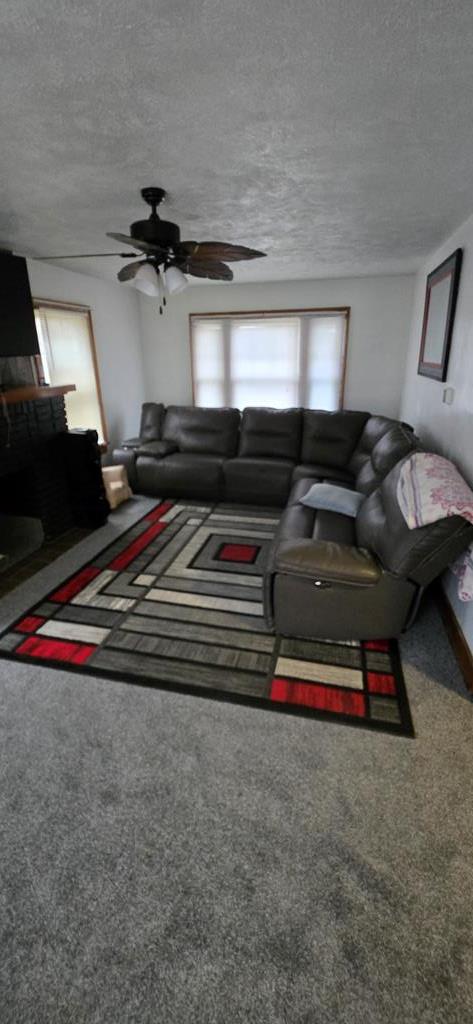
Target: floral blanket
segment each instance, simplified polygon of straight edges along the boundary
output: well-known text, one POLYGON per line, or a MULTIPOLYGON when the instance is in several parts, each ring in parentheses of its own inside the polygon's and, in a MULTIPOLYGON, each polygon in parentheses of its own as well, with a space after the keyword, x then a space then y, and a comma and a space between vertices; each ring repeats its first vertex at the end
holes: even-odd
MULTIPOLYGON (((458 515, 473 523, 473 492, 454 465, 447 458, 431 453, 416 452, 402 465, 397 488, 397 496, 402 513, 407 524, 410 529, 427 525, 449 516, 458 515)), ((473 600, 473 544, 450 566, 451 570, 458 578, 458 592, 460 600, 465 601, 473 600)))

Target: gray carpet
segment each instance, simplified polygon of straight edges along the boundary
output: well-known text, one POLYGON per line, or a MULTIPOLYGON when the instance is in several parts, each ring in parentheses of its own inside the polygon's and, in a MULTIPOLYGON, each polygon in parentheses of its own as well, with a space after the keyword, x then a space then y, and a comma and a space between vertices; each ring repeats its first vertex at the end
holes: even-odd
MULTIPOLYGON (((465 691, 435 610, 428 606, 402 644, 403 661, 417 735, 414 740, 95 679, 18 664, 0 662, 1 777, 0 782, 0 1020, 5 1024, 317 1024, 464 1024, 473 1017, 472 927, 473 906, 472 705, 465 691)), ((47 587, 73 569, 148 507, 137 501, 103 528, 0 604, 1 623, 13 617, 47 587)))

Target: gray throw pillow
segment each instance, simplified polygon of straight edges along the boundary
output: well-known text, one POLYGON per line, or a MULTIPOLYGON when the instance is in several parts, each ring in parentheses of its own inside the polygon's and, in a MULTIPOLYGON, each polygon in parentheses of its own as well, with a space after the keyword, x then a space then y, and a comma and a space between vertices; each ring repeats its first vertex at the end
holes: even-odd
POLYGON ((310 488, 308 492, 300 499, 300 503, 315 509, 323 509, 343 514, 352 517, 356 517, 360 506, 365 497, 364 494, 337 485, 326 483, 315 483, 310 488))

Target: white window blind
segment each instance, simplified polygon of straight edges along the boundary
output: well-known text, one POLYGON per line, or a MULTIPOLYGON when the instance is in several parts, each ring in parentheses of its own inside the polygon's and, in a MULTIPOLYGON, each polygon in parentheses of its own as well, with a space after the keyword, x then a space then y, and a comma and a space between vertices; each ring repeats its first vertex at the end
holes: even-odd
POLYGON ((96 368, 94 347, 89 310, 50 306, 37 303, 35 307, 35 315, 41 358, 45 381, 52 385, 75 384, 76 390, 65 395, 66 409, 69 429, 84 428, 97 430, 100 443, 106 441, 106 434, 101 407, 99 385, 96 368))
POLYGON ((242 408, 257 405, 285 408, 293 406, 335 410, 342 406, 347 332, 348 310, 335 311, 297 311, 286 314, 255 314, 203 316, 191 314, 191 346, 194 399, 196 405, 212 407, 226 405, 242 408))

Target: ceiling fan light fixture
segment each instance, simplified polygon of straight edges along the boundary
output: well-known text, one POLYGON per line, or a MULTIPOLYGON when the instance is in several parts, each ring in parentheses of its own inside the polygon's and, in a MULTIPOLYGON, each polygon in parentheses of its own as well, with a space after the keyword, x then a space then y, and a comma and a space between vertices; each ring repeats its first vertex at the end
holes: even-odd
POLYGON ((169 266, 164 273, 164 279, 167 290, 171 294, 177 294, 185 289, 188 285, 188 280, 179 268, 175 266, 169 266))
POLYGON ((134 285, 138 290, 147 295, 153 297, 159 297, 160 293, 159 284, 159 278, 155 269, 148 263, 141 266, 134 278, 134 285))

